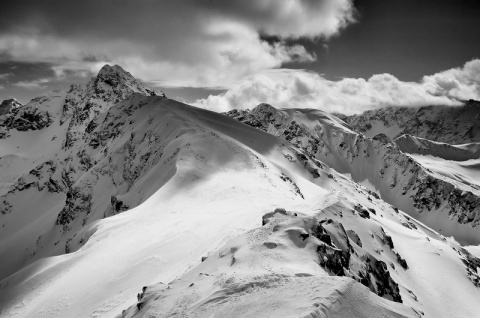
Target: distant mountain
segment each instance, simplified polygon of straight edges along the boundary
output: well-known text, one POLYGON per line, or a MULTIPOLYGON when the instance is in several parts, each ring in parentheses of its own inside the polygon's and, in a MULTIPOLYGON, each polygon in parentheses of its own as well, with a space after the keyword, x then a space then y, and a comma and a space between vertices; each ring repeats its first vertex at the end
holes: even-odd
POLYGON ((422 138, 409 135, 403 135, 393 140, 393 143, 402 151, 406 153, 414 154, 429 155, 447 160, 459 161, 463 161, 480 158, 480 143, 469 143, 458 145, 453 145, 446 143, 437 142, 422 138))
POLYGON ((369 110, 359 115, 344 116, 336 114, 355 130, 364 134, 369 137, 382 133, 391 139, 394 139, 404 134, 410 135, 434 141, 455 144, 462 144, 476 142, 480 142, 480 101, 469 100, 462 106, 434 106, 412 107, 390 107, 372 110, 369 110))
MULTIPOLYGON (((479 249, 459 244, 479 242, 478 183, 471 172, 479 168, 473 160, 451 161, 442 171, 437 167, 446 159, 405 153, 384 134, 371 139, 357 132, 339 118, 317 110, 302 109, 280 110, 264 103, 251 111, 230 111, 228 116, 173 101, 143 85, 119 66, 105 66, 90 82, 40 96, 16 111, 0 116, 5 133, 0 142, 0 317, 38 317, 331 317, 474 317, 480 310, 479 249)), ((422 146, 434 148, 429 142, 418 141, 422 146)))

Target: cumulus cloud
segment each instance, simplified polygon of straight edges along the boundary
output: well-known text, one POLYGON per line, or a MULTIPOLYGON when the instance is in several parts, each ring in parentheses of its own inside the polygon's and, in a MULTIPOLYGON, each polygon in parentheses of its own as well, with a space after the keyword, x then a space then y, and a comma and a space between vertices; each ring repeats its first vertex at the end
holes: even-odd
POLYGON ((1 5, 5 12, 9 12, 0 25, 0 55, 15 61, 45 62, 54 65, 57 76, 64 76, 70 72, 86 73, 95 72, 106 62, 122 65, 138 78, 165 86, 175 86, 229 88, 240 79, 260 71, 276 68, 287 62, 298 61, 308 62, 315 59, 315 55, 307 52, 304 46, 287 44, 286 39, 330 37, 353 21, 353 8, 351 0, 290 0, 286 1, 268 0, 228 0, 142 1, 110 0, 96 1, 90 0, 74 2, 55 0, 45 2, 35 0, 18 2, 5 0, 1 5), (274 43, 263 40, 261 35, 269 35, 280 39, 274 43))
POLYGON ((404 82, 389 74, 380 74, 374 75, 368 79, 358 78, 347 78, 337 81, 330 81, 315 73, 302 70, 281 69, 264 71, 246 78, 223 94, 195 101, 197 106, 217 111, 225 111, 235 108, 252 108, 261 103, 265 102, 281 108, 314 108, 332 112, 338 112, 346 114, 358 113, 368 109, 390 106, 415 106, 435 104, 440 105, 459 105, 461 100, 470 99, 480 99, 480 60, 476 59, 468 62, 461 68, 455 68, 424 77, 420 82, 404 82))

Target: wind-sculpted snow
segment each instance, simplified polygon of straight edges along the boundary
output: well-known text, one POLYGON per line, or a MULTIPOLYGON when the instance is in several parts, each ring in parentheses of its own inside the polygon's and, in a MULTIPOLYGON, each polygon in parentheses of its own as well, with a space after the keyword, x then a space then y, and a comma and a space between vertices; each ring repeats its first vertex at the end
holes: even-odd
POLYGON ((340 115, 338 116, 356 130, 364 134, 369 137, 372 137, 379 133, 385 133, 390 139, 394 139, 404 134, 410 135, 434 141, 452 144, 462 144, 480 142, 480 101, 469 100, 462 106, 434 106, 412 107, 390 107, 367 111, 359 115, 348 116, 340 115))
POLYGON ((390 143, 386 135, 380 134, 371 139, 353 131, 343 122, 336 117, 317 110, 299 109, 278 110, 268 104, 262 104, 251 111, 230 111, 227 115, 247 124, 277 136, 281 136, 300 149, 302 149, 309 158, 319 160, 339 172, 348 174, 357 182, 370 184, 371 190, 380 194, 383 199, 416 217, 445 234, 452 236, 463 243, 476 244, 480 243, 480 191, 478 185, 458 182, 452 178, 442 177, 426 168, 400 150, 395 144, 390 143))
MULTIPOLYGON (((262 216, 262 225, 228 242, 222 247, 203 256, 199 265, 173 280, 142 287, 137 296, 137 303, 122 312, 122 317, 168 317, 175 314, 184 317, 269 317, 273 315, 285 317, 422 317, 463 314, 454 311, 449 313, 437 311, 438 299, 433 300, 433 304, 427 304, 432 286, 425 286, 426 290, 418 287, 425 278, 417 279, 419 271, 430 271, 429 278, 434 286, 441 280, 447 279, 440 268, 433 269, 420 262, 428 262, 429 252, 423 256, 417 255, 412 245, 424 245, 423 252, 431 251, 429 245, 436 246, 437 238, 428 235, 420 240, 409 241, 419 233, 426 234, 418 223, 404 232, 399 222, 409 222, 404 217, 378 203, 371 209, 372 203, 351 205, 355 199, 340 196, 335 199, 331 197, 326 199, 319 209, 308 215, 279 208, 262 216), (379 225, 390 219, 388 231, 379 225)), ((443 247, 437 251, 452 251, 449 257, 465 263, 464 277, 471 280, 468 290, 478 288, 479 276, 472 271, 480 260, 456 244, 441 239, 443 247)), ((439 256, 438 252, 434 252, 432 256, 439 256)))
MULTIPOLYGON (((391 259, 393 247, 384 242, 386 250, 383 255, 372 255, 349 238, 342 223, 323 216, 327 210, 310 217, 281 209, 263 216, 264 225, 230 241, 218 251, 214 251, 199 265, 181 277, 167 284, 162 283, 144 288, 138 296, 138 303, 122 313, 124 317, 168 317, 175 314, 184 317, 265 317, 271 316, 288 317, 422 317, 420 312, 401 304, 402 299, 398 285, 391 277, 389 271, 396 268, 391 259), (393 300, 398 304, 384 300, 393 300)), ((370 246, 377 237, 367 237, 364 246, 370 246)), ((383 232, 383 237, 389 237, 383 232)))

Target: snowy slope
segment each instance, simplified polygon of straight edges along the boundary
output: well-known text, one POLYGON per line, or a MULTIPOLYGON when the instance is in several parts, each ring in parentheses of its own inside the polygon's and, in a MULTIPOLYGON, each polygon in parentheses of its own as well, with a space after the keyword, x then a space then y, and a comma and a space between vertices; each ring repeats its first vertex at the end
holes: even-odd
POLYGON ((72 86, 68 92, 55 92, 32 101, 24 114, 45 114, 39 117, 18 115, 10 121, 24 124, 7 127, 9 136, 0 140, 1 224, 0 254, 2 277, 0 284, 0 317, 110 317, 129 316, 160 317, 166 314, 195 317, 225 316, 296 317, 307 315, 322 317, 474 317, 480 310, 479 259, 475 257, 476 247, 469 248, 470 252, 382 200, 372 191, 361 186, 343 175, 347 173, 358 179, 369 165, 364 161, 356 161, 352 151, 342 149, 356 146, 379 162, 391 164, 400 157, 390 157, 390 146, 381 140, 373 140, 357 135, 338 119, 322 112, 309 110, 272 111, 271 106, 254 109, 255 116, 246 116, 249 125, 220 114, 193 107, 159 96, 150 96, 152 92, 119 67, 106 67, 85 86, 72 86), (311 156, 313 149, 321 149, 322 156, 311 156))
POLYGON ((144 287, 139 295, 139 302, 124 312, 124 317, 166 317, 174 313, 186 317, 220 317, 225 316, 248 317, 253 316, 280 317, 402 317, 476 317, 479 288, 469 283, 461 273, 463 265, 458 258, 460 254, 471 256, 457 244, 446 240, 433 231, 412 220, 408 220, 385 203, 378 201, 369 202, 363 195, 364 189, 359 191, 344 184, 344 190, 311 200, 312 205, 307 210, 311 216, 292 211, 285 213, 280 209, 265 215, 262 222, 267 224, 230 241, 218 250, 209 254, 202 263, 172 282, 164 281, 153 286, 144 287), (366 293, 367 287, 389 300, 397 283, 403 304, 388 302, 366 293), (351 280, 340 279, 343 275, 362 282, 365 287, 351 280), (389 274, 380 274, 383 263, 389 274), (368 212, 358 208, 359 201, 368 212))
MULTIPOLYGON (((116 272, 129 279, 112 282, 108 279, 104 281, 106 291, 112 285, 118 284, 118 290, 126 289, 121 299, 130 299, 138 287, 133 282, 154 283, 156 276, 142 271, 135 275, 130 268, 149 266, 151 258, 157 265, 157 253, 164 249, 170 250, 165 241, 176 236, 183 243, 175 247, 176 255, 165 256, 170 269, 162 274, 175 275, 179 270, 198 258, 190 254, 216 246, 223 237, 233 235, 256 222, 252 215, 263 212, 262 206, 270 207, 271 202, 263 200, 268 197, 279 202, 301 200, 315 190, 308 180, 310 176, 299 163, 292 163, 282 154, 293 155, 294 150, 272 136, 258 131, 218 114, 203 111, 160 97, 145 97, 135 95, 114 107, 97 119, 106 126, 99 125, 85 140, 86 145, 99 138, 99 147, 91 146, 81 153, 84 162, 94 161, 73 186, 78 191, 72 191, 80 200, 68 201, 69 197, 56 200, 61 206, 56 209, 44 209, 43 223, 34 227, 44 231, 37 247, 36 257, 77 251, 101 224, 85 222, 85 218, 93 220, 121 212, 148 199, 151 203, 140 212, 132 210, 123 216, 125 230, 117 234, 130 242, 131 247, 137 248, 140 242, 153 242, 136 254, 128 249, 129 243, 120 244, 121 238, 93 243, 95 239, 88 241, 95 252, 87 248, 87 259, 83 262, 78 254, 39 261, 3 281, 2 304, 7 304, 7 313, 16 312, 17 301, 28 303, 32 292, 43 289, 64 270, 67 279, 58 291, 59 299, 50 293, 44 298, 37 299, 29 309, 19 311, 27 316, 37 312, 49 315, 64 296, 67 280, 73 280, 76 286, 83 286, 73 299, 81 299, 99 285, 99 280, 116 272), (108 258, 111 264, 100 271, 96 267, 104 262, 110 248, 114 253, 123 250, 127 253, 108 258), (271 163, 264 163, 263 155, 268 155, 272 150, 275 154, 271 163), (299 184, 305 183, 301 194, 296 181, 296 170, 300 176, 299 184), (101 134, 107 130, 112 135, 102 143, 101 134), (175 256, 182 256, 177 264, 167 261, 175 256), (234 227, 228 225, 232 218, 239 218, 234 227), (49 268, 62 259, 66 261, 49 268), (125 126, 117 131, 110 128, 125 126), (132 223, 144 224, 133 228, 132 223), (184 221, 187 214, 192 221, 184 221), (149 231, 143 229, 153 224, 149 231), (125 219, 129 213, 133 217, 125 219), (180 228, 175 225, 183 222, 180 228), (192 229, 183 231, 183 227, 192 229)), ((3 240, 5 260, 19 258, 8 247, 37 235, 28 232, 31 223, 23 222, 22 238, 12 234, 12 240, 3 240)), ((90 307, 82 302, 76 302, 76 309, 69 307, 64 309, 81 315, 86 310, 98 310, 112 295, 104 295, 108 298, 93 299, 90 307)), ((5 229, 17 224, 19 213, 15 206, 7 215, 12 221, 7 220, 5 229)), ((33 182, 32 191, 44 186, 42 180, 33 182)), ((14 194, 19 198, 24 190, 19 188, 14 194)), ((39 202, 29 202, 31 210, 35 211, 32 205, 39 202)), ((46 202, 56 202, 50 197, 46 202)))
POLYGON ((261 104, 251 111, 232 111, 227 114, 251 126, 282 137, 305 151, 309 157, 315 158, 341 173, 348 175, 355 181, 367 186, 373 191, 377 192, 384 200, 415 217, 420 218, 428 225, 437 229, 438 222, 430 222, 431 219, 442 219, 441 224, 451 224, 441 228, 445 235, 455 237, 458 241, 468 244, 480 244, 480 193, 476 184, 466 183, 459 187, 458 179, 454 180, 447 177, 440 178, 407 155, 389 141, 387 136, 380 134, 371 139, 350 129, 343 121, 334 116, 318 110, 306 109, 289 109, 279 110, 267 104, 261 104))

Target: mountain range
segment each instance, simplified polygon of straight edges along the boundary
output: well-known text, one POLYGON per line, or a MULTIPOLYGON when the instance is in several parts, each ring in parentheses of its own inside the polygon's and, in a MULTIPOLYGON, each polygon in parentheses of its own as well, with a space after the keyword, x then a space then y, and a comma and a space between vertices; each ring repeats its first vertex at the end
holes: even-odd
POLYGON ((251 110, 239 109, 218 113, 177 102, 150 88, 119 66, 105 66, 87 83, 37 97, 24 106, 15 100, 4 101, 0 106, 0 317, 425 317, 476 317, 480 311, 480 126, 480 102, 467 100, 462 106, 389 107, 349 116, 310 109, 279 109, 264 103, 251 110))

